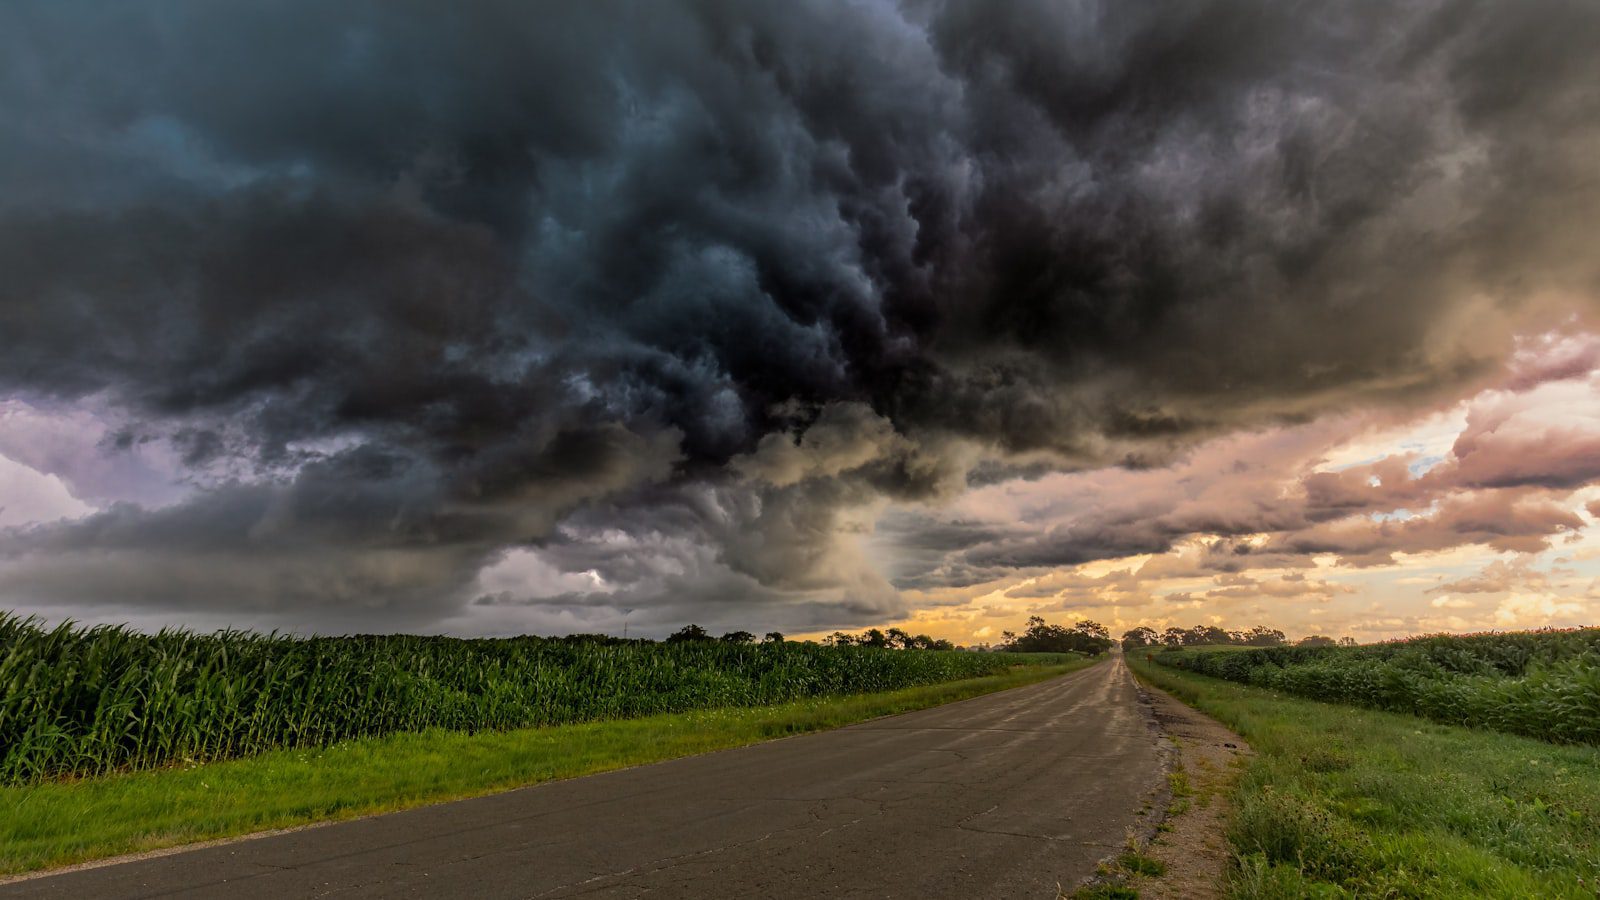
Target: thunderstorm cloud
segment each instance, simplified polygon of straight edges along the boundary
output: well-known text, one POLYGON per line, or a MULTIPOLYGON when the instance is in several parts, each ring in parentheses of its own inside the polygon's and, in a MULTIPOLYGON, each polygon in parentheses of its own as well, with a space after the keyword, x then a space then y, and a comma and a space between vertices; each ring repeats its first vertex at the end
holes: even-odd
POLYGON ((1212 600, 1339 598, 1337 584, 1283 574, 1329 556, 1358 569, 1469 543, 1514 553, 1540 549, 1587 524, 1564 498, 1600 479, 1600 431, 1509 428, 1523 398, 1590 375, 1600 357, 1584 326, 1600 309, 1600 6, 1587 2, 1079 2, 1072 0, 223 3, 24 0, 0 7, 0 450, 36 511, 1 519, 0 600, 24 611, 314 630, 664 631, 685 621, 806 630, 897 620, 1012 574, 1033 577, 1019 592, 1066 608, 1090 594, 1159 605, 1142 581, 1140 566, 1219 576, 1212 600), (1493 385, 1442 462, 1402 457, 1312 473, 1339 416, 1423 416, 1493 385), (1129 557, 1119 577, 1070 567, 1129 557), (992 499, 1036 487, 1030 506, 992 499), (1514 337, 1557 333, 1543 350, 1514 337))

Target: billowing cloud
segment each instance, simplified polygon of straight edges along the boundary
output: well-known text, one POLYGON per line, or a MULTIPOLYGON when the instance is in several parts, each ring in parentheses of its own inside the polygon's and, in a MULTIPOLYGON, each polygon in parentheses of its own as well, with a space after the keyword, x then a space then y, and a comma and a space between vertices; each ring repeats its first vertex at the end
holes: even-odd
POLYGON ((1600 264, 1590 224, 1600 216, 1599 10, 1580 4, 1484 5, 1446 0, 1315 11, 1260 0, 1222 0, 1193 7, 1040 1, 488 3, 448 11, 428 3, 102 6, 28 0, 0 9, 0 334, 0 400, 84 424, 44 442, 0 421, 0 454, 61 483, 98 511, 8 532, 0 544, 0 597, 21 609, 115 607, 155 619, 203 610, 296 627, 502 629, 564 620, 610 628, 633 608, 658 632, 669 615, 823 626, 875 621, 952 601, 936 592, 1133 555, 1218 573, 1307 566, 1326 553, 1360 565, 1466 543, 1519 552, 1580 529, 1564 493, 1594 481, 1595 434, 1558 421, 1524 430, 1528 403, 1587 383, 1600 264), (1395 455, 1352 473, 1316 470, 1337 434, 1445 406, 1500 379, 1504 405, 1478 407, 1447 461, 1395 455), (555 604, 567 618, 516 619, 555 604))
POLYGON ((92 507, 73 496, 59 477, 36 470, 0 455, 0 498, 4 498, 0 511, 0 527, 15 526, 29 523, 79 517, 93 511, 92 507))

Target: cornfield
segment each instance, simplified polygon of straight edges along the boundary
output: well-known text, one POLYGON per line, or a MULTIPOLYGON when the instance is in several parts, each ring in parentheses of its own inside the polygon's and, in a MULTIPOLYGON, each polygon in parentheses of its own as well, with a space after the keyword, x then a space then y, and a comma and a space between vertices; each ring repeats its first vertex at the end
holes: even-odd
POLYGON ((0 783, 21 783, 54 776, 84 775, 244 756, 271 749, 326 746, 350 739, 435 728, 469 731, 539 726, 722 706, 762 705, 809 697, 888 690, 997 673, 1017 664, 1061 661, 1067 657, 823 647, 799 643, 749 645, 714 642, 658 643, 528 637, 472 640, 417 636, 291 637, 230 631, 202 635, 175 629, 150 635, 115 626, 42 628, 34 621, 0 613, 0 783))
POLYGON ((1158 662, 1206 675, 1277 690, 1311 699, 1408 713, 1448 723, 1491 729, 1563 743, 1600 744, 1600 628, 1455 636, 1433 636, 1352 648, 1270 648, 1221 652, 1172 651, 1156 654, 1158 662))

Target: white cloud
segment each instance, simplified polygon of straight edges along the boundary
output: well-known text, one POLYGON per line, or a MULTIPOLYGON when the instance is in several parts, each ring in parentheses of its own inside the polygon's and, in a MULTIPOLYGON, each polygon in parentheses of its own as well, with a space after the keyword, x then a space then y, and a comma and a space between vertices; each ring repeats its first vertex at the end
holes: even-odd
POLYGON ((94 511, 93 507, 74 497, 59 477, 33 469, 7 457, 0 456, 0 527, 11 527, 80 517, 94 511))
POLYGON ((1494 614, 1496 624, 1506 627, 1521 628, 1533 628, 1553 626, 1573 626, 1587 624, 1592 620, 1588 604, 1582 600, 1559 598, 1551 594, 1511 594, 1500 603, 1494 614))

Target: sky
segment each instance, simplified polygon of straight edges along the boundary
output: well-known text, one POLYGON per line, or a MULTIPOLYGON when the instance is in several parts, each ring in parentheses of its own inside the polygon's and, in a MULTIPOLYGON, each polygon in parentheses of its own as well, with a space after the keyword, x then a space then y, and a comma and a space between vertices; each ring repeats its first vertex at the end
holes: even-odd
POLYGON ((1600 53, 1600 6, 1590 2, 1082 2, 1070 0, 431 2, 136 3, 19 0, 0 11, 0 609, 53 621, 312 632, 615 633, 660 637, 684 624, 800 635, 896 625, 966 644, 993 641, 1032 615, 1113 627, 1214 624, 1377 639, 1422 632, 1562 626, 1600 621, 1600 53))

